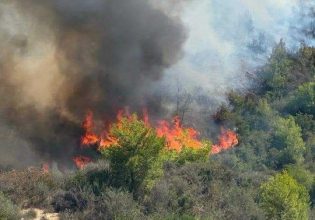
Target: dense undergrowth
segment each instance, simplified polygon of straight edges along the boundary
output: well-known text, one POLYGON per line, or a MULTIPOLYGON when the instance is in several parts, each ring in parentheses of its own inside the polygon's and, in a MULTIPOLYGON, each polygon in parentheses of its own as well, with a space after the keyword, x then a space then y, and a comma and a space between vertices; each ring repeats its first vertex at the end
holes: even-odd
POLYGON ((62 219, 236 219, 315 219, 315 61, 315 48, 302 45, 298 52, 292 54, 286 50, 284 43, 280 42, 274 49, 266 65, 258 71, 253 79, 253 88, 246 92, 232 91, 228 94, 229 103, 221 106, 213 117, 218 125, 236 128, 240 142, 236 148, 216 155, 209 155, 211 143, 206 141, 200 149, 193 149, 186 146, 179 152, 165 151, 165 140, 159 137, 140 120, 135 117, 131 120, 127 119, 120 125, 112 128, 112 132, 120 141, 119 146, 103 149, 101 160, 87 165, 84 169, 65 174, 52 169, 49 173, 34 168, 20 171, 13 170, 0 172, 0 219, 17 219, 18 208, 37 207, 52 211, 59 212, 62 219))

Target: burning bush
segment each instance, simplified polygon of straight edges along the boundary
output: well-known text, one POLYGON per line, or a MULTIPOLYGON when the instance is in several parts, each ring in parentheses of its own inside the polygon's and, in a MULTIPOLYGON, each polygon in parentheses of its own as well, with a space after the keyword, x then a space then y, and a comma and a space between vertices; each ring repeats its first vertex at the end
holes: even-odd
POLYGON ((85 135, 82 139, 82 144, 88 144, 93 145, 98 144, 98 149, 105 159, 109 160, 111 169, 111 185, 121 187, 126 187, 131 191, 138 189, 139 186, 144 184, 146 188, 152 187, 155 180, 163 174, 163 163, 168 160, 175 161, 182 164, 187 161, 206 160, 210 151, 210 143, 198 141, 197 132, 192 128, 187 129, 182 127, 178 118, 173 119, 175 124, 171 125, 164 121, 160 122, 156 129, 149 124, 147 115, 143 121, 135 115, 124 116, 120 113, 117 118, 117 122, 111 125, 109 131, 104 131, 101 135, 97 135, 92 132, 93 118, 89 113, 83 127, 86 129, 85 135))

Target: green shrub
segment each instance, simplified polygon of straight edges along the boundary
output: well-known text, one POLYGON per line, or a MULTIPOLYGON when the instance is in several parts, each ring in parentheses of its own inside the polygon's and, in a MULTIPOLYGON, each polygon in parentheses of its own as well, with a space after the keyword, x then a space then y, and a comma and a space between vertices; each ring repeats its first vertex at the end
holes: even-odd
POLYGON ((277 175, 265 183, 260 187, 260 200, 261 206, 264 210, 268 219, 291 220, 293 219, 306 220, 308 219, 309 201, 309 195, 306 189, 303 185, 298 184, 297 181, 286 172, 277 175))
POLYGON ((309 83, 305 83, 298 87, 298 88, 295 92, 291 102, 288 105, 289 110, 294 113, 301 113, 310 114, 314 116, 315 116, 315 82, 307 82, 309 83))
POLYGON ((169 150, 166 145, 166 141, 164 137, 158 137, 155 129, 149 126, 142 121, 138 119, 136 115, 123 118, 117 123, 112 126, 108 135, 114 140, 110 146, 102 147, 101 152, 104 158, 110 162, 110 185, 116 187, 123 187, 133 192, 137 191, 140 186, 146 189, 150 189, 154 184, 155 180, 162 176, 163 172, 163 164, 167 161, 175 161, 181 164, 194 161, 207 159, 210 151, 210 143, 206 142, 198 149, 192 149, 191 146, 182 146, 182 148, 179 152, 175 150, 169 150))
POLYGON ((144 215, 142 214, 139 206, 133 198, 132 194, 123 191, 107 189, 102 195, 97 197, 93 196, 93 194, 89 195, 89 199, 87 201, 87 205, 85 209, 80 211, 74 212, 66 212, 61 214, 61 219, 89 220, 99 219, 97 220, 124 219, 128 220, 137 219, 144 219, 144 215))
POLYGON ((18 207, 13 204, 10 200, 6 198, 2 192, 0 192, 0 219, 3 220, 18 220, 19 218, 19 211, 18 207))
POLYGON ((288 164, 295 164, 293 163, 301 164, 304 159, 303 155, 304 155, 306 149, 305 144, 302 138, 301 128, 296 124, 293 117, 283 118, 279 117, 278 119, 274 121, 274 136, 272 145, 273 145, 275 151, 277 151, 274 158, 278 162, 278 166, 281 167, 288 164))

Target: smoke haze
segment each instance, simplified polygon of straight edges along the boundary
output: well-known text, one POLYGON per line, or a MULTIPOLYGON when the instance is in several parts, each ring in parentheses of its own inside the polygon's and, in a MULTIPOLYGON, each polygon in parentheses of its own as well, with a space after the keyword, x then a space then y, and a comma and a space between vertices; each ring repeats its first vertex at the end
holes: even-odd
POLYGON ((118 110, 128 105, 131 111, 138 111, 147 106, 152 115, 161 115, 161 108, 172 110, 175 104, 156 100, 157 94, 164 96, 178 92, 179 85, 189 91, 193 91, 198 87, 203 94, 207 94, 210 100, 206 106, 210 112, 217 107, 217 103, 224 101, 224 93, 231 89, 241 89, 249 86, 245 76, 246 71, 252 72, 265 61, 275 43, 283 39, 292 50, 302 41, 313 45, 310 36, 312 30, 300 31, 313 22, 309 15, 315 5, 310 1, 301 2, 297 0, 183 0, 179 1, 157 0, 71 0, 5 0, 0 3, 0 130, 0 164, 22 166, 38 161, 54 161, 65 164, 72 162, 68 160, 79 152, 79 138, 82 131, 80 126, 86 112, 91 109, 101 121, 110 122, 118 110))
POLYGON ((276 43, 283 39, 291 50, 295 49, 303 42, 314 45, 314 39, 306 35, 303 30, 313 27, 314 17, 309 16, 311 12, 315 7, 315 2, 310 0, 303 1, 297 0, 268 0, 264 1, 254 0, 198 0, 187 2, 181 13, 181 17, 185 26, 188 30, 188 38, 184 46, 184 55, 183 59, 171 68, 165 76, 165 81, 169 81, 171 78, 180 80, 184 87, 189 88, 200 86, 213 96, 221 100, 225 97, 221 95, 231 89, 245 88, 249 85, 244 73, 253 71, 265 62, 276 43))
MULTIPOLYGON (((6 129, 13 130, 19 138, 26 141, 35 155, 39 155, 45 161, 67 161, 76 153, 80 135, 80 125, 86 111, 91 110, 96 113, 97 117, 105 121, 112 119, 118 110, 128 105, 132 111, 137 111, 146 105, 148 91, 152 83, 161 79, 164 70, 169 67, 181 57, 181 47, 185 39, 185 29, 178 20, 155 8, 145 0, 107 0, 81 1, 45 0, 27 0, 25 1, 6 1, 1 3, 0 8, 1 17, 0 26, 1 53, 0 57, 1 79, 1 124, 6 129)), ((3 141, 2 148, 9 148, 3 141)))

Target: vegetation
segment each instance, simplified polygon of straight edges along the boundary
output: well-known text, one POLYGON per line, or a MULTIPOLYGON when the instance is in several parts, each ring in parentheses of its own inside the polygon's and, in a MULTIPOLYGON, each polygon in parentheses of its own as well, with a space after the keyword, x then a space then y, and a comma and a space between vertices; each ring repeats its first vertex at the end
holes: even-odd
POLYGON ((3 220, 15 220, 19 219, 19 213, 18 209, 9 199, 5 197, 3 193, 0 193, 0 219, 3 220))
MULTIPOLYGON (((294 219, 298 220, 315 218, 315 71, 315 48, 304 45, 296 53, 288 52, 282 40, 274 49, 272 54, 266 64, 254 74, 253 85, 247 92, 230 91, 228 95, 228 103, 221 106, 214 115, 213 119, 218 127, 234 128, 238 135, 239 143, 235 148, 216 154, 211 154, 211 143, 204 140, 198 148, 190 146, 192 142, 182 141, 179 150, 169 149, 167 137, 159 136, 156 131, 134 115, 123 119, 112 126, 108 133, 107 142, 100 150, 101 155, 99 160, 86 166, 82 169, 69 174, 59 174, 53 171, 46 173, 39 169, 32 169, 21 171, 7 171, 0 174, 0 217, 10 219, 18 210, 17 205, 26 208, 39 207, 58 212, 63 219, 234 219, 294 219)), ((209 135, 208 139, 215 139, 209 135)))
POLYGON ((279 174, 272 178, 266 183, 261 186, 261 205, 265 212, 268 219, 282 219, 284 220, 295 219, 308 220, 309 196, 307 191, 305 187, 297 183, 297 181, 286 172, 283 173, 279 174))

